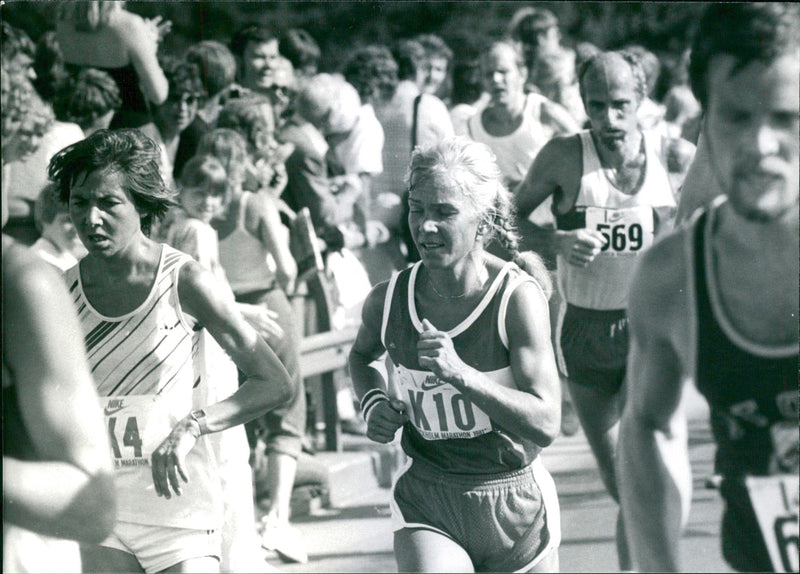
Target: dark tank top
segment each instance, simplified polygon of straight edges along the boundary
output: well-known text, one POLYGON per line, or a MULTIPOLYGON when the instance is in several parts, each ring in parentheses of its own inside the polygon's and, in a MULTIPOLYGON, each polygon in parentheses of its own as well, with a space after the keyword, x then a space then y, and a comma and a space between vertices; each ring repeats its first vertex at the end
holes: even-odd
POLYGON ((705 243, 706 223, 710 212, 705 212, 698 221, 695 234, 694 255, 697 301, 698 336, 697 361, 697 387, 709 402, 712 417, 721 423, 714 425, 718 451, 717 458, 719 471, 723 476, 764 475, 798 471, 796 453, 782 451, 783 447, 796 447, 798 427, 797 400, 798 355, 796 351, 786 356, 763 356, 735 344, 723 330, 713 310, 710 297, 705 243), (795 436, 793 445, 780 439, 781 427, 792 430, 795 436))
MULTIPOLYGON (((416 348, 421 328, 415 301, 415 278, 421 265, 419 261, 415 266, 400 272, 388 287, 382 338, 392 362, 389 374, 390 386, 397 390, 409 416, 402 433, 402 448, 410 458, 424 461, 442 471, 460 474, 494 474, 512 471, 525 467, 537 457, 541 449, 531 438, 522 436, 503 428, 460 393, 420 365, 416 348)), ((520 281, 535 281, 513 264, 507 264, 495 279, 483 299, 460 325, 449 331, 455 351, 466 364, 482 373, 500 386, 516 388, 511 370, 509 352, 499 332, 499 323, 503 322, 510 295, 520 281)))
MULTIPOLYGON (((773 571, 774 565, 747 485, 748 477, 784 475, 796 477, 798 473, 798 349, 774 350, 746 342, 740 335, 738 344, 726 332, 715 314, 710 293, 714 289, 707 234, 712 222, 713 208, 705 212, 697 219, 694 238, 694 276, 695 274, 698 322, 696 385, 711 406, 711 426, 717 446, 716 471, 724 477, 719 492, 726 502, 721 526, 722 553, 731 567, 742 572, 773 571)), ((767 503, 777 513, 771 538, 777 537, 777 547, 785 568, 792 562, 789 556, 796 551, 796 543, 783 535, 786 527, 779 524, 797 522, 797 515, 788 510, 788 501, 780 504, 778 500, 767 503), (786 516, 783 516, 783 504, 787 505, 786 516)))
POLYGON ((798 355, 796 350, 784 353, 777 351, 758 355, 755 350, 742 348, 727 335, 714 312, 709 291, 709 267, 707 263, 705 239, 709 212, 705 212, 698 220, 695 234, 694 253, 697 304, 698 338, 696 383, 699 390, 706 398, 710 406, 714 433, 718 449, 717 458, 718 471, 725 477, 756 476, 798 472, 797 445, 798 423, 798 355))

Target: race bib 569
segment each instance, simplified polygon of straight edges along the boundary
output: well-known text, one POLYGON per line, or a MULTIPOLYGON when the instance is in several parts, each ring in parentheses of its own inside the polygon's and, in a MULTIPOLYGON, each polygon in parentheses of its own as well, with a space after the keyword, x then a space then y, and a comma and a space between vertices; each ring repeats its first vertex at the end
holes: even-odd
POLYGON ((654 219, 652 206, 636 206, 627 208, 612 208, 586 207, 586 228, 600 232, 605 240, 601 251, 607 255, 613 255, 632 254, 647 249, 652 245, 654 236, 654 219))

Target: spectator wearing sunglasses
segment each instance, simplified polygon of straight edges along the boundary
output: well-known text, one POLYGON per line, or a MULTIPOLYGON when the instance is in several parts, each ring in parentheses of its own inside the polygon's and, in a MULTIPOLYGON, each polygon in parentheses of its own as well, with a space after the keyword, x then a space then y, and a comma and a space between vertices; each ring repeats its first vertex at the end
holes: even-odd
POLYGON ((214 40, 206 40, 193 45, 187 50, 185 57, 186 61, 196 65, 200 72, 200 76, 206 95, 204 102, 199 108, 197 118, 202 121, 210 128, 215 125, 220 111, 228 100, 242 95, 244 89, 236 83, 237 62, 235 56, 226 45, 214 40))
POLYGON ((198 67, 184 60, 165 56, 160 62, 169 83, 169 95, 166 101, 157 108, 154 118, 159 137, 155 138, 160 145, 166 158, 166 173, 174 179, 178 179, 185 163, 193 156, 200 138, 207 130, 203 123, 197 121, 198 110, 205 96, 205 92, 198 67))

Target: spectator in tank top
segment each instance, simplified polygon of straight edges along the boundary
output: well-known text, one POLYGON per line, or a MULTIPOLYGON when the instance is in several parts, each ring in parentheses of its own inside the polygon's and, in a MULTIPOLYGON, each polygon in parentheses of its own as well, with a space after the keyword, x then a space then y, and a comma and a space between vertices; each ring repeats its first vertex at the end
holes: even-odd
POLYGON ((293 292, 297 268, 289 250, 288 235, 282 225, 273 192, 263 190, 255 193, 244 190, 242 186, 253 159, 247 148, 257 151, 256 142, 272 137, 265 119, 272 111, 266 98, 255 96, 249 100, 237 98, 220 111, 219 126, 237 125, 237 130, 221 127, 205 135, 197 152, 215 156, 221 161, 228 175, 232 199, 222 214, 213 223, 219 237, 220 260, 238 302, 259 306, 273 314, 282 331, 282 336, 273 335, 267 338, 299 390, 290 403, 247 426, 248 438, 255 455, 257 477, 263 458, 261 448, 265 449, 267 470, 266 487, 270 495, 269 507, 263 521, 262 546, 277 551, 282 558, 290 562, 306 562, 308 558, 303 539, 299 532, 290 525, 290 502, 306 424, 306 393, 299 369, 299 328, 287 296, 293 292))
POLYGON ((158 17, 149 21, 126 10, 123 2, 105 1, 89 1, 59 4, 56 35, 67 70, 74 75, 80 68, 91 67, 102 69, 112 75, 117 83, 122 97, 122 105, 112 120, 111 128, 140 127, 152 122, 152 107, 162 104, 168 96, 168 83, 159 65, 156 54, 160 40, 171 28, 171 23, 158 17))

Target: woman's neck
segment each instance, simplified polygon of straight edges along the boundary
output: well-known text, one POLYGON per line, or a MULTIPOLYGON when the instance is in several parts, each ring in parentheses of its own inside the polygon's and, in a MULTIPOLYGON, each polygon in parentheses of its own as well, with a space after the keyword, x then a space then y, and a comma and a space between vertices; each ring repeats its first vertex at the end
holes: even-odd
POLYGON ((114 284, 137 275, 143 271, 158 265, 161 254, 161 245, 150 239, 140 232, 122 251, 112 257, 100 257, 89 255, 86 259, 91 262, 91 266, 98 271, 95 281, 99 279, 105 283, 114 284))
POLYGON ((459 299, 468 297, 482 292, 488 280, 489 276, 485 261, 480 255, 473 253, 450 268, 426 268, 429 283, 434 294, 441 299, 459 299))

